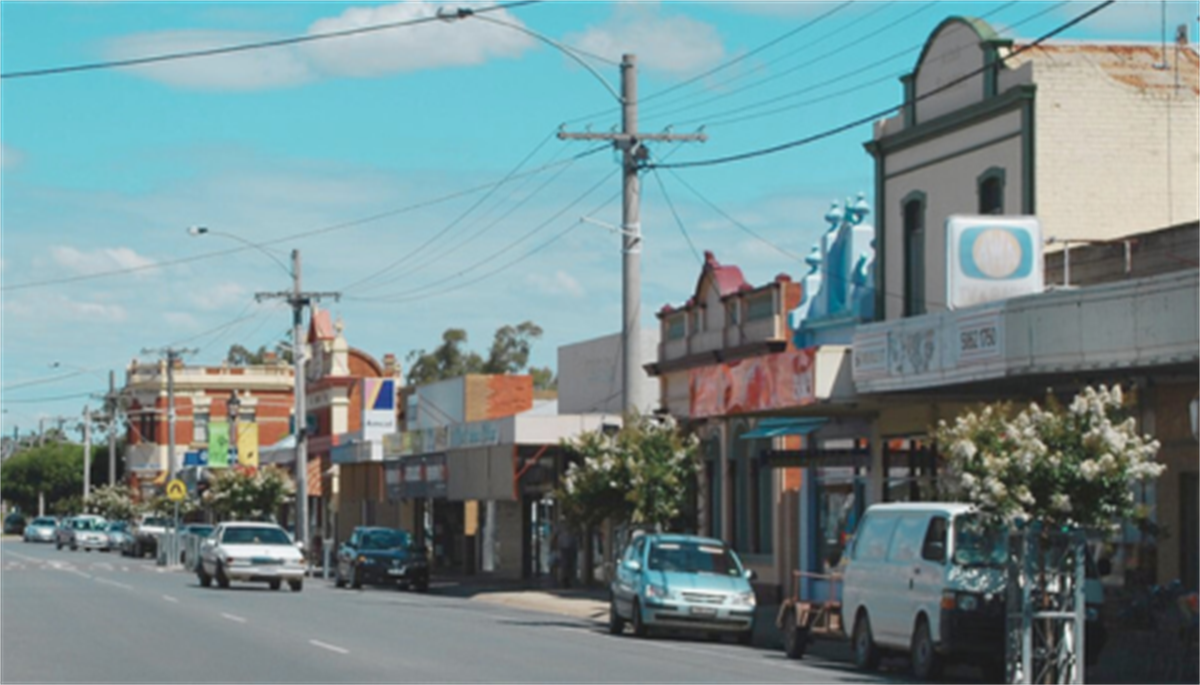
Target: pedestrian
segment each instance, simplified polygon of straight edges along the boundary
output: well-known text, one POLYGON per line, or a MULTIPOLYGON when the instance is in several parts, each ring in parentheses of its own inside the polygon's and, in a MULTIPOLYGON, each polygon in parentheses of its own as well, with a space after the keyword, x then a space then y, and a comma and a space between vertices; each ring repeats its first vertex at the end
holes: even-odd
POLYGON ((578 551, 576 539, 569 526, 564 523, 558 532, 557 546, 560 574, 560 583, 563 588, 569 588, 574 580, 576 563, 578 551))

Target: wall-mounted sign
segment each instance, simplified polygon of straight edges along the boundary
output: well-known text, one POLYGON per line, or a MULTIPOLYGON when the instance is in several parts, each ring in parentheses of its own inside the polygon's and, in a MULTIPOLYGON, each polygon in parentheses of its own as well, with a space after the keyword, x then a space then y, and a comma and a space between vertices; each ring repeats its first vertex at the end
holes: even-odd
POLYGON ((814 401, 814 349, 808 348, 765 355, 692 369, 689 373, 690 416, 694 418, 739 414, 804 405, 814 401))
POLYGON ((1044 288, 1043 275, 1042 234, 1039 219, 1031 216, 988 216, 952 215, 946 220, 947 252, 947 285, 946 302, 953 309, 1039 292, 1044 288))
POLYGON ((435 454, 401 458, 393 470, 398 473, 398 479, 393 476, 388 479, 389 491, 393 482, 398 481, 398 493, 401 498, 446 498, 448 474, 446 466, 446 454, 435 454))
POLYGON ((364 378, 363 383, 363 414, 362 419, 363 435, 366 440, 379 440, 384 435, 395 432, 397 428, 395 378, 364 378))

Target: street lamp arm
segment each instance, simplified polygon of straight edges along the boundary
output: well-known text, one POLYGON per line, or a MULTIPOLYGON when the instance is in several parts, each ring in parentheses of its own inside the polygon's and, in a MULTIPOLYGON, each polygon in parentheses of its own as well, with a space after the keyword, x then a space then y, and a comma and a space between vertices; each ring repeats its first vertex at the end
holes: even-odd
POLYGON ((473 17, 483 21, 513 29, 526 34, 555 48, 578 63, 597 79, 619 103, 624 104, 624 99, 621 95, 599 72, 586 62, 572 49, 546 36, 522 26, 475 13, 468 9, 459 9, 454 18, 473 17))
POLYGON ((203 226, 192 226, 187 229, 188 234, 192 236, 199 236, 209 234, 218 235, 232 239, 252 248, 256 249, 276 263, 290 278, 293 275, 291 269, 286 265, 277 257, 260 244, 249 241, 235 234, 222 231, 212 230, 203 226))

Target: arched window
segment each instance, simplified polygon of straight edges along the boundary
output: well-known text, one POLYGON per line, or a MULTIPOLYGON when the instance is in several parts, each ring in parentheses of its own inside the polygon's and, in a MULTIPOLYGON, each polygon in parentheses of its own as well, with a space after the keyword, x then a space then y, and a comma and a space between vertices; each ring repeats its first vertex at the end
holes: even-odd
POLYGON ((904 316, 910 316, 925 314, 925 219, 926 197, 924 193, 916 191, 906 196, 902 201, 902 208, 904 243, 904 316))
POLYGON ((977 178, 978 198, 978 213, 984 215, 999 215, 1004 214, 1005 170, 998 167, 991 167, 977 178))

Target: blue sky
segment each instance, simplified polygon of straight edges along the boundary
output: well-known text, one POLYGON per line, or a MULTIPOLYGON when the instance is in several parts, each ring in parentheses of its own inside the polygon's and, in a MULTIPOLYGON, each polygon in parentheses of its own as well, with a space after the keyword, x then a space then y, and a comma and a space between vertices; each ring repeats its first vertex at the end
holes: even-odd
MULTIPOLYGON (((606 131, 620 124, 614 98, 592 73, 526 33, 475 18, 204 58, 0 81, 0 389, 4 433, 35 430, 40 417, 75 416, 105 388, 109 369, 119 374, 146 348, 197 347, 187 363, 218 364, 232 344, 271 346, 288 335, 291 314, 282 303, 255 303, 254 293, 288 289, 287 253, 301 250, 305 290, 343 292, 342 302, 328 304, 353 345, 377 357, 435 347, 447 327, 466 328, 469 348, 484 351, 497 327, 532 320, 546 330, 530 361, 553 367, 559 345, 617 332, 620 325, 620 239, 579 217, 620 222, 618 166, 612 151, 554 137, 558 129, 606 131), (191 225, 208 226, 214 234, 190 238, 191 225), (223 232, 260 245, 252 250, 223 232)), ((545 2, 487 15, 584 51, 589 65, 616 89, 622 52, 638 55, 641 130, 691 132, 704 125, 708 142, 653 145, 654 157, 687 162, 745 152, 809 136, 900 103, 899 75, 911 70, 930 31, 949 15, 981 16, 1007 37, 1033 39, 1097 5, 1093 2, 545 2)), ((752 284, 806 272, 802 259, 825 226, 821 218, 831 201, 872 189, 869 124, 812 144, 736 163, 643 176, 643 327, 656 326, 654 311, 689 298, 701 265, 692 245, 742 269, 752 284)), ((473 3, 6 2, 0 4, 0 73, 13 73, 293 37, 412 19, 473 3)), ((1062 39, 1160 42, 1165 10, 1169 41, 1180 22, 1197 36, 1197 2, 1122 1, 1062 35, 1062 39)))

